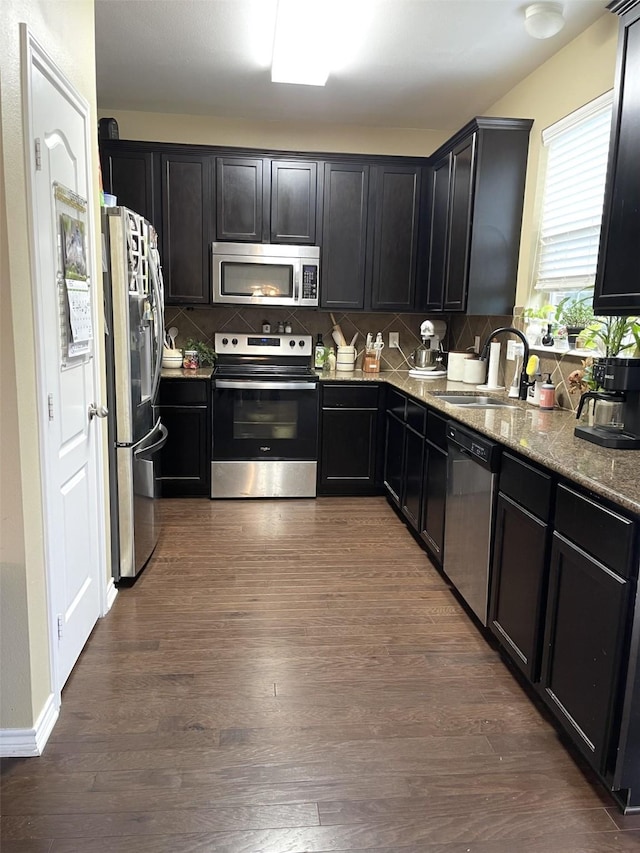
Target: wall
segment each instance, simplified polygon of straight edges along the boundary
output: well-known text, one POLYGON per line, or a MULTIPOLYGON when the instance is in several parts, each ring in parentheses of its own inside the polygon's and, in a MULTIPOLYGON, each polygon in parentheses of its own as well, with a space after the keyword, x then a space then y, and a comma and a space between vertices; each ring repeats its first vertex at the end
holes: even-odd
MULTIPOLYGON (((1 112, 0 227, 1 264, 2 404, 0 408, 2 508, 0 520, 0 618, 3 632, 0 650, 0 728, 32 728, 51 691, 49 660, 47 607, 36 388, 35 344, 26 203, 27 195, 23 141, 19 22, 25 22, 44 49, 90 105, 94 126, 96 119, 94 21, 94 0, 3 0, 0 34, 0 108, 1 112)), ((97 141, 93 143, 93 166, 97 176, 97 141)), ((101 326, 95 330, 100 341, 101 326)), ((96 176, 95 196, 98 200, 96 176)))
POLYGON ((530 141, 517 286, 516 305, 526 305, 531 285, 540 209, 539 174, 542 148, 541 133, 545 128, 612 88, 614 83, 618 27, 618 16, 606 12, 599 20, 520 83, 486 111, 486 115, 534 118, 530 141))
POLYGON ((324 124, 269 122, 256 122, 205 116, 147 113, 122 110, 100 106, 99 117, 111 116, 117 119, 120 139, 231 146, 294 151, 312 151, 413 156, 426 156, 448 138, 449 133, 408 128, 362 127, 324 124))

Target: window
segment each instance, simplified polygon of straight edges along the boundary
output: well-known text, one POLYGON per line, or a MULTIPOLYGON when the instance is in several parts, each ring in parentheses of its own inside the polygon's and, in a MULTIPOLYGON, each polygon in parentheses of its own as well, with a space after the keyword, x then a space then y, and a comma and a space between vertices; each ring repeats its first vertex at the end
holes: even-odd
POLYGON ((555 305, 568 293, 593 289, 597 263, 607 165, 612 109, 612 92, 608 92, 543 131, 542 139, 547 155, 543 194, 540 231, 536 256, 534 287, 539 299, 555 305))

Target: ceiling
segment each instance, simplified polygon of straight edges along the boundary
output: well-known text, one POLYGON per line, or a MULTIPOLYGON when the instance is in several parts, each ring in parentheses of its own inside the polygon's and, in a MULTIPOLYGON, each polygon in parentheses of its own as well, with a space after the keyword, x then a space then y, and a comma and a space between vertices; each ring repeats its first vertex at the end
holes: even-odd
MULTIPOLYGON (((364 0, 323 0, 319 4, 338 32, 343 29, 345 7, 360 1, 356 27, 347 38, 354 55, 330 76, 325 88, 271 83, 269 67, 277 0, 95 0, 98 106, 102 110, 127 110, 204 115, 258 121, 290 121, 450 131, 484 112, 511 88, 606 12, 606 0, 566 0, 562 3, 567 24, 559 34, 547 40, 534 39, 524 31, 524 0, 364 0)), ((309 27, 308 39, 316 37, 316 27, 309 27)))

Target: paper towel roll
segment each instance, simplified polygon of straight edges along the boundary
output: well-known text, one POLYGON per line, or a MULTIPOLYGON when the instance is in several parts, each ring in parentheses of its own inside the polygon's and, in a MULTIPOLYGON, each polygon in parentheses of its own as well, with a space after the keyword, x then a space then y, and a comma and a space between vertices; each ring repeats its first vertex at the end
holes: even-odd
POLYGON ((492 342, 490 346, 489 366, 488 371, 487 386, 490 388, 495 388, 499 387, 498 377, 501 345, 499 342, 492 342))

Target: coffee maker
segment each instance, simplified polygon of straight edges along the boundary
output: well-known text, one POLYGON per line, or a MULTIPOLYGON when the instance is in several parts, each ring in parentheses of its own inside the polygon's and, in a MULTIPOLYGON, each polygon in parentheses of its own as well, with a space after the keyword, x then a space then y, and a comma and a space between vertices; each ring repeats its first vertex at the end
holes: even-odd
POLYGON ((640 359, 634 358, 605 357, 595 360, 592 370, 593 378, 603 391, 588 391, 582 395, 576 416, 580 417, 585 402, 590 399, 596 399, 596 408, 599 401, 620 404, 614 408, 620 409, 620 415, 615 417, 611 423, 594 424, 593 426, 577 426, 573 432, 578 437, 608 448, 623 449, 640 449, 640 359))

